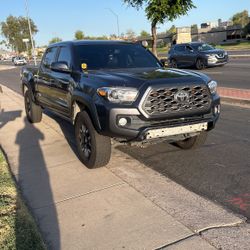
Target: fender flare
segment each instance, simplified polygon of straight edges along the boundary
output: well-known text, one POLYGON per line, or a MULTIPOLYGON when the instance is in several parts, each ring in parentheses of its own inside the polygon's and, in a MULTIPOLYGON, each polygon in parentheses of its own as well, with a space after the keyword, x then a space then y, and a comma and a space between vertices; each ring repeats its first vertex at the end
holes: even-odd
POLYGON ((22 81, 22 92, 24 96, 25 87, 26 88, 30 91, 32 98, 32 99, 35 103, 34 88, 34 81, 33 74, 31 72, 25 71, 23 73, 22 79, 21 77, 22 81))
MULTIPOLYGON (((71 102, 73 122, 76 115, 75 113, 74 115, 74 103, 81 103, 88 113, 91 119, 96 130, 99 132, 102 130, 98 115, 96 107, 93 102, 91 98, 91 97, 80 91, 74 91, 72 94, 72 102, 71 102)), ((78 111, 79 113, 79 108, 81 107, 78 107, 76 112, 78 111)))

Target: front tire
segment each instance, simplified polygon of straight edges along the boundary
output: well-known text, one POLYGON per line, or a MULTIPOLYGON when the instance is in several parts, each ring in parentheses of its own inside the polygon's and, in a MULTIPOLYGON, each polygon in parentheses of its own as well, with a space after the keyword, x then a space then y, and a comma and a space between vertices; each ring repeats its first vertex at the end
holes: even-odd
POLYGON ((203 60, 200 58, 199 57, 196 61, 195 67, 196 65, 196 69, 201 70, 202 70, 206 67, 205 66, 204 60, 203 60))
POLYGON ((172 59, 171 62, 171 68, 178 68, 177 61, 174 59, 172 59))
POLYGON ((25 109, 27 118, 30 123, 37 123, 41 121, 42 119, 42 109, 39 105, 35 104, 32 98, 31 94, 29 90, 26 90, 24 95, 25 109))
POLYGON ((175 142, 174 145, 182 149, 186 150, 191 149, 195 149, 201 146, 205 143, 207 136, 207 131, 203 131, 198 135, 184 140, 175 142))
POLYGON ((80 159, 84 165, 91 169, 101 167, 107 165, 110 159, 111 153, 111 141, 109 137, 103 136, 97 133, 87 112, 83 111, 78 114, 76 118, 75 129, 75 135, 77 147, 80 159))

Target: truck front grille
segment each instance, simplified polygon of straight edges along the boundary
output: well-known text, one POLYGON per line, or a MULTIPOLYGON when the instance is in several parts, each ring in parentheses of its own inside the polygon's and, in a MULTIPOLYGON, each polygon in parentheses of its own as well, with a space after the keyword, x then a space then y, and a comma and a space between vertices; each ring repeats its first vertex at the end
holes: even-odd
POLYGON ((211 104, 211 100, 209 91, 206 86, 194 85, 196 86, 172 87, 168 87, 152 88, 147 95, 142 105, 143 111, 149 116, 157 116, 170 114, 177 113, 179 114, 184 113, 190 113, 200 111, 209 111, 211 104))

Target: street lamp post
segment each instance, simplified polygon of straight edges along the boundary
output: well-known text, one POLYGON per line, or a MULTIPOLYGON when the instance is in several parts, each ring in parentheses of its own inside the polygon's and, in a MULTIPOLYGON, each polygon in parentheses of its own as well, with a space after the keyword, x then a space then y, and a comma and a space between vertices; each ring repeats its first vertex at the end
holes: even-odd
POLYGON ((117 29, 118 39, 120 37, 120 33, 119 22, 119 17, 112 9, 108 8, 107 9, 116 17, 117 25, 117 29))
POLYGON ((27 19, 29 28, 30 38, 32 49, 32 55, 34 60, 34 64, 37 65, 35 54, 35 51, 33 38, 31 29, 31 25, 29 15, 28 2, 29 1, 25 0, 25 6, 27 19))
POLYGON ((28 45, 29 39, 27 38, 25 38, 21 40, 25 43, 26 46, 27 54, 28 56, 28 45))

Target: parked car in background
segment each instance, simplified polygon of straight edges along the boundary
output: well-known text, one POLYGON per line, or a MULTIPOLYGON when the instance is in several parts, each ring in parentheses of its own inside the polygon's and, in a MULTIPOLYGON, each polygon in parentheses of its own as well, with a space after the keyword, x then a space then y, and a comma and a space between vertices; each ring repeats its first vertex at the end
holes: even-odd
POLYGON ((15 57, 13 60, 14 64, 18 66, 19 65, 26 65, 27 64, 27 60, 23 57, 15 57))
POLYGON ((183 67, 189 67, 194 66, 200 70, 206 67, 215 66, 222 66, 228 63, 228 56, 227 52, 222 49, 217 49, 210 45, 205 43, 197 42, 190 42, 192 43, 178 44, 172 46, 168 54, 169 65, 174 68, 183 67))

